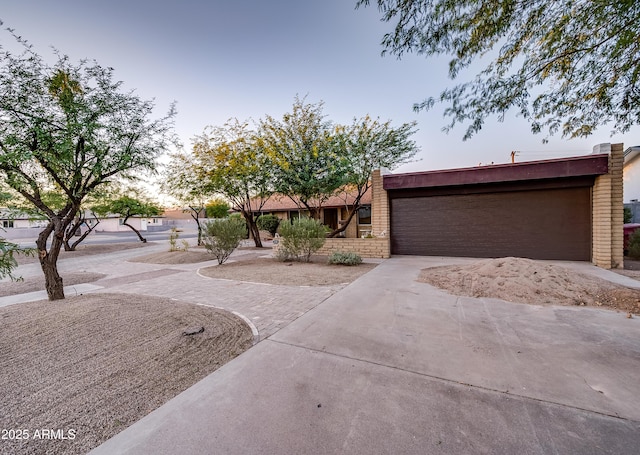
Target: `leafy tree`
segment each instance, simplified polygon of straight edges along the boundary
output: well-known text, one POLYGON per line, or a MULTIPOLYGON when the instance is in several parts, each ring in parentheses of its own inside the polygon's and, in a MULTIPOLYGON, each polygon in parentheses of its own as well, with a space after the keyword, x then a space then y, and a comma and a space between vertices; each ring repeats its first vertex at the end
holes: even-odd
POLYGON ((120 215, 123 219, 122 224, 133 231, 143 243, 147 242, 140 232, 127 222, 133 217, 150 217, 158 215, 163 211, 153 203, 139 198, 126 195, 122 195, 113 199, 105 201, 103 204, 93 207, 93 211, 101 215, 114 214, 120 215))
POLYGON ((224 200, 220 199, 215 199, 206 203, 206 214, 207 218, 225 218, 229 216, 229 212, 231 208, 224 200))
POLYGON ((351 126, 338 126, 334 135, 335 148, 340 151, 340 157, 345 187, 341 193, 345 198, 349 195, 354 197, 346 222, 329 234, 331 238, 345 230, 360 207, 362 198, 371 186, 371 174, 375 169, 384 168, 393 169, 410 161, 420 149, 409 137, 415 133, 415 122, 404 124, 397 128, 393 128, 390 121, 383 122, 366 117, 360 120, 354 120, 351 126))
POLYGON ((152 120, 153 102, 142 100, 130 92, 122 92, 121 83, 113 81, 113 70, 85 60, 74 65, 66 56, 58 54, 55 64, 49 65, 25 42, 16 37, 23 46, 23 53, 16 55, 4 49, 0 50, 0 171, 5 183, 27 200, 48 218, 48 225, 39 235, 36 243, 41 267, 45 276, 46 288, 50 300, 64 299, 63 282, 57 270, 57 261, 66 230, 73 221, 88 195, 114 177, 130 178, 137 172, 154 170, 157 156, 169 147, 172 129, 173 107, 165 117, 152 120), (64 204, 60 209, 49 205, 42 195, 51 190, 60 191, 64 196, 64 204))
POLYGON ((289 197, 297 204, 299 202, 311 213, 314 218, 318 218, 321 206, 344 182, 337 151, 333 146, 331 122, 327 121, 322 111, 323 103, 307 104, 303 98, 295 97, 292 112, 284 115, 281 121, 269 116, 260 122, 260 140, 273 164, 273 175, 275 191, 289 197))
POLYGON ((201 136, 196 137, 194 144, 194 171, 197 176, 205 181, 208 189, 230 201, 232 208, 242 214, 253 237, 256 247, 263 247, 253 213, 259 212, 273 191, 271 183, 272 178, 268 160, 253 131, 249 129, 248 123, 231 119, 221 127, 207 127, 201 136))
MULTIPOLYGON (((473 80, 445 90, 437 98, 431 97, 413 107, 417 110, 429 109, 437 102, 448 103, 445 113, 452 120, 444 130, 448 130, 458 123, 469 122, 464 139, 468 138, 480 130, 486 117, 497 114, 501 120, 511 107, 530 122, 532 131, 536 134, 546 128, 551 135, 561 131, 563 137, 587 137, 597 126, 612 123, 612 132, 625 132, 640 121, 640 35, 637 25, 640 21, 640 2, 633 0, 607 1, 485 0, 376 0, 383 20, 395 24, 394 30, 383 37, 384 51, 400 57, 407 51, 428 56, 440 54, 450 55, 449 74, 452 79, 478 59, 490 62, 473 80)), ((358 0, 357 7, 370 4, 370 0, 358 0)))
POLYGON ((201 223, 201 215, 206 212, 205 200, 210 194, 206 182, 201 179, 196 172, 196 165, 193 155, 185 153, 176 153, 171 155, 170 163, 165 167, 163 183, 161 185, 164 192, 172 196, 180 204, 185 208, 182 212, 189 213, 192 219, 196 222, 198 233, 197 243, 199 247, 202 243, 202 239, 203 227, 201 223))
POLYGON ((633 213, 631 209, 627 207, 624 207, 623 216, 624 220, 623 218, 624 223, 631 223, 633 219, 633 213))

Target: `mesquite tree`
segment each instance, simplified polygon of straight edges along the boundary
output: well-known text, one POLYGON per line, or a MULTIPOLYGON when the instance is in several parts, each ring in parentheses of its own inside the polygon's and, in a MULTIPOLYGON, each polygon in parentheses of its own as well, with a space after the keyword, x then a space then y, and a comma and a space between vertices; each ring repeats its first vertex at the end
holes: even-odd
POLYGON ((253 131, 249 127, 248 122, 241 122, 236 119, 230 119, 225 125, 218 127, 207 127, 203 133, 194 139, 193 158, 193 173, 205 183, 210 193, 220 195, 230 202, 233 209, 243 215, 256 247, 262 247, 262 244, 254 213, 260 212, 264 204, 273 192, 271 168, 263 147, 253 131))
POLYGON ((47 294, 50 300, 64 299, 63 282, 57 270, 57 262, 67 228, 73 221, 86 197, 111 179, 132 177, 136 172, 154 170, 158 155, 168 149, 173 137, 173 119, 175 112, 172 106, 166 116, 157 119, 151 118, 154 104, 122 90, 121 83, 113 80, 113 69, 104 67, 95 62, 83 61, 72 63, 67 56, 56 53, 56 62, 50 65, 24 41, 16 37, 23 50, 19 55, 0 48, 0 174, 7 184, 48 218, 48 224, 39 235, 36 243, 41 267, 45 276, 47 294), (60 208, 50 207, 43 198, 43 194, 52 190, 64 195, 64 205, 60 208))
POLYGON ((408 52, 429 56, 436 55, 450 55, 449 74, 452 80, 473 63, 486 65, 473 80, 452 87, 414 106, 416 110, 432 108, 437 101, 447 104, 445 115, 451 118, 448 129, 459 123, 468 122, 465 139, 480 130, 485 118, 492 115, 502 118, 509 109, 528 120, 534 134, 546 129, 550 135, 559 132, 566 137, 586 137, 598 127, 607 124, 613 132, 625 132, 640 122, 640 4, 637 0, 595 1, 569 0, 357 0, 357 6, 377 4, 383 20, 394 25, 394 29, 382 38, 383 50, 399 57, 408 52))

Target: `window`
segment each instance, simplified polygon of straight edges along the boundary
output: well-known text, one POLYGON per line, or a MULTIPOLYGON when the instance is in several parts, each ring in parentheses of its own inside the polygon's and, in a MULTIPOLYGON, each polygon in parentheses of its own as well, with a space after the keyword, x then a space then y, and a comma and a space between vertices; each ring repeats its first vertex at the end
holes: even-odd
POLYGON ((12 220, 2 220, 3 228, 13 228, 14 226, 14 221, 12 220))
POLYGON ((365 205, 367 206, 362 206, 358 211, 358 224, 361 225, 370 225, 371 223, 371 206, 369 205, 365 205))

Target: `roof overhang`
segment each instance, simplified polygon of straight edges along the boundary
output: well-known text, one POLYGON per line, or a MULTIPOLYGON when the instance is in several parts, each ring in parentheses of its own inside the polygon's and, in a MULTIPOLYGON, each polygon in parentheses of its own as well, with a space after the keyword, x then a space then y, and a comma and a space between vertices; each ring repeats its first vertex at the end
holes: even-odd
POLYGON ((625 166, 636 160, 637 157, 640 156, 640 146, 634 146, 627 148, 624 152, 624 166, 625 166))
POLYGON ((397 174, 388 174, 383 176, 383 188, 387 190, 469 185, 565 178, 602 175, 608 173, 608 154, 595 154, 576 157, 485 166, 413 173, 397 174))

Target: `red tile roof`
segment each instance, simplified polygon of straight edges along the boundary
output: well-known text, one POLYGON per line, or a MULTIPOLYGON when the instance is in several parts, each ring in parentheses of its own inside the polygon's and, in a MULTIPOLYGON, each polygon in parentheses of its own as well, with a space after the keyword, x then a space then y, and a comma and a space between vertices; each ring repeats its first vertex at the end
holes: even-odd
MULTIPOLYGON (((301 203, 297 204, 290 197, 279 194, 274 194, 265 203, 261 209, 262 212, 274 212, 304 210, 304 205, 301 203)), ((352 192, 344 192, 330 198, 326 201, 325 201, 320 205, 324 208, 335 208, 339 207, 352 206, 357 195, 352 192)), ((371 190, 369 189, 363 196, 361 199, 361 204, 371 204, 371 190)), ((256 212, 259 204, 258 202, 252 202, 252 206, 256 212)), ((311 207, 315 207, 316 203, 310 203, 311 207)))

